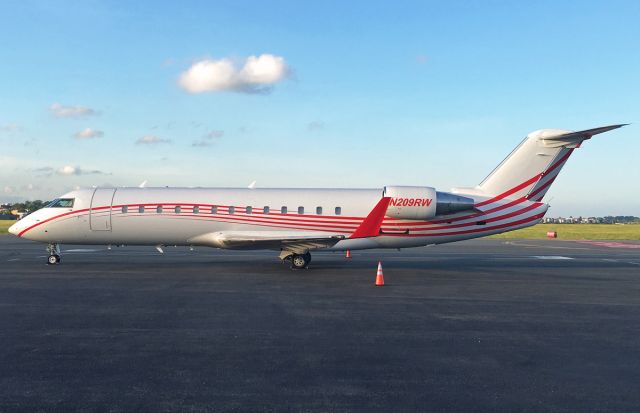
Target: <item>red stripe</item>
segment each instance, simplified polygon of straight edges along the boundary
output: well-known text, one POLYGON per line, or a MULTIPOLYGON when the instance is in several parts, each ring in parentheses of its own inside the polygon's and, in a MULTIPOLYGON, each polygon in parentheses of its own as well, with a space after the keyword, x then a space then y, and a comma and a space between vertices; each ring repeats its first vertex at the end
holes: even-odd
POLYGON ((527 195, 527 198, 531 198, 534 197, 543 190, 549 186, 553 183, 557 176, 557 175, 550 179, 534 191, 527 195))
POLYGON ((547 169, 526 181, 496 196, 487 200, 481 202, 475 205, 476 207, 483 206, 504 198, 512 194, 521 190, 534 183, 542 177, 552 172, 561 165, 569 158, 573 151, 573 149, 569 149, 569 151, 547 169))
MULTIPOLYGON (((187 215, 176 215, 166 217, 170 219, 193 218, 196 220, 211 220, 219 222, 234 223, 238 223, 239 220, 242 225, 248 225, 264 227, 269 227, 287 229, 308 230, 310 229, 302 226, 284 226, 288 224, 273 224, 259 223, 250 220, 234 219, 229 219, 230 216, 220 215, 214 215, 210 216, 204 215, 195 215, 191 216, 187 215)), ((345 231, 317 228, 313 228, 313 231, 335 233, 348 234, 352 231, 345 231)), ((131 216, 123 216, 123 218, 133 217, 131 216)))
MULTIPOLYGON (((417 237, 444 236, 451 235, 459 235, 480 232, 490 232, 496 229, 500 229, 518 225, 538 219, 542 218, 545 213, 543 212, 520 220, 507 223, 490 227, 491 228, 483 228, 468 230, 449 232, 436 233, 424 235, 422 234, 410 234, 396 235, 394 236, 417 237)), ((383 234, 380 236, 393 236, 389 235, 383 234)))
MULTIPOLYGON (((58 215, 32 225, 19 233, 18 236, 21 236, 26 232, 34 228, 43 224, 51 221, 58 218, 69 215, 81 212, 89 211, 89 209, 84 209, 76 211, 72 211, 58 215)), ((96 209, 98 208, 93 208, 96 209)))
POLYGON ((537 182, 542 175, 542 173, 539 174, 520 184, 492 198, 479 203, 474 206, 478 207, 483 206, 504 198, 525 188, 537 182))
MULTIPOLYGON (((537 203, 533 203, 529 205, 529 206, 507 214, 497 216, 492 218, 482 220, 487 223, 500 221, 517 216, 538 208, 541 205, 537 203)), ((468 226, 473 226, 477 225, 475 221, 473 222, 445 226, 429 227, 424 227, 410 228, 410 231, 432 231, 441 229, 462 228, 468 226)))
MULTIPOLYGON (((155 207, 160 206, 164 207, 169 206, 173 207, 178 206, 194 206, 205 207, 210 210, 211 207, 216 207, 220 210, 226 211, 230 207, 234 207, 237 212, 246 210, 246 206, 228 206, 216 204, 204 204, 182 203, 136 203, 134 204, 123 204, 113 205, 112 208, 115 209, 125 206, 132 207, 144 206, 145 207, 155 207)), ((323 215, 289 213, 283 214, 277 209, 271 209, 268 215, 288 216, 306 218, 314 218, 323 217, 323 215)), ((337 220, 361 220, 365 217, 326 215, 326 217, 337 220)), ((267 215, 262 212, 264 206, 251 206, 254 210, 254 214, 259 215, 267 215)), ((99 208, 109 208, 108 206, 99 208)))

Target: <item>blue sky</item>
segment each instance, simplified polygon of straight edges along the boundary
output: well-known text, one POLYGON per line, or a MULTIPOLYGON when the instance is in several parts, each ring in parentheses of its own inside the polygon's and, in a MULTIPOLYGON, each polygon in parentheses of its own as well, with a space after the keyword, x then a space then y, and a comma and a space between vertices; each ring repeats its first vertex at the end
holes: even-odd
POLYGON ((272 2, 91 2, 4 2, 0 30, 0 158, 0 200, 50 198, 76 187, 107 184, 133 186, 145 180, 152 186, 245 186, 255 179, 261 187, 379 187, 396 184, 433 186, 440 190, 478 184, 528 132, 541 128, 583 129, 615 123, 633 123, 626 128, 595 137, 574 154, 548 194, 552 206, 549 215, 640 214, 639 110, 640 82, 640 3, 635 1, 569 2, 272 2), (195 92, 179 79, 199 62, 227 63, 236 69, 230 81, 195 92), (243 73, 251 57, 267 56, 276 66, 267 78, 243 73))

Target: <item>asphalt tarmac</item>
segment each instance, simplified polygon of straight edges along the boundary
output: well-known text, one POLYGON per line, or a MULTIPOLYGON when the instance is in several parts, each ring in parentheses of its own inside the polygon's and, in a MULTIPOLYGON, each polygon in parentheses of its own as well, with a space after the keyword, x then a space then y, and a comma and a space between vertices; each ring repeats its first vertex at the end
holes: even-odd
POLYGON ((515 412, 640 411, 640 243, 584 243, 549 240, 480 240, 420 249, 355 251, 350 261, 338 253, 315 253, 309 270, 293 271, 279 262, 274 252, 240 252, 169 247, 162 256, 152 247, 119 248, 63 246, 62 265, 46 266, 44 246, 10 236, 0 236, 0 412, 72 411, 288 411, 305 412, 492 411, 515 412), (374 287, 378 259, 382 262, 387 286, 374 287))

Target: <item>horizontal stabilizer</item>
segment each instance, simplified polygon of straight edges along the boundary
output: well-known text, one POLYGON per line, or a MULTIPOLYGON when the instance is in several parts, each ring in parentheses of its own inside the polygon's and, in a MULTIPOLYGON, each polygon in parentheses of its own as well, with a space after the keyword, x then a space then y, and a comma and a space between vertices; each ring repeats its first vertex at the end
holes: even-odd
POLYGON ((576 139, 583 140, 590 139, 592 136, 622 127, 629 124, 618 124, 614 125, 600 127, 586 130, 564 133, 558 135, 552 136, 546 136, 541 139, 548 140, 571 140, 576 139))

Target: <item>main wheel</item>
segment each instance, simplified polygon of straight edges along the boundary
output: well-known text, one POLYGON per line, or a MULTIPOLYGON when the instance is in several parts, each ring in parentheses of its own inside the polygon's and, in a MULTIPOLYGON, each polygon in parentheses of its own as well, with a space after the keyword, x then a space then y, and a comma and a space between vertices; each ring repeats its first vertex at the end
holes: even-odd
POLYGON ((311 255, 310 253, 306 253, 304 254, 294 254, 291 258, 291 262, 293 270, 294 269, 302 269, 306 268, 311 260, 311 255))
POLYGON ((47 261, 49 265, 55 265, 60 263, 61 259, 59 255, 53 254, 48 257, 48 261, 47 261))

